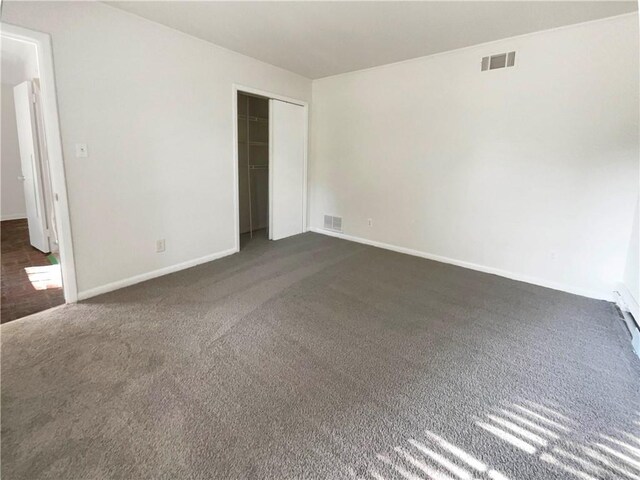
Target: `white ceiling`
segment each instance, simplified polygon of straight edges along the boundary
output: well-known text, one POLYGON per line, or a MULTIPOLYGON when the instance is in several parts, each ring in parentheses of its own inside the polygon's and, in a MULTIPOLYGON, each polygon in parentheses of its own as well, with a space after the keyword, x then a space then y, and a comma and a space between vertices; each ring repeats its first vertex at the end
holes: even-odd
POLYGON ((37 52, 34 44, 24 42, 4 37, 0 37, 1 81, 4 84, 16 85, 24 81, 33 79, 38 77, 37 52))
POLYGON ((118 1, 106 3, 227 48, 313 79, 404 60, 522 34, 638 10, 636 2, 549 1, 476 2, 388 2, 384 1, 362 2, 215 2, 165 1, 155 2, 118 1))

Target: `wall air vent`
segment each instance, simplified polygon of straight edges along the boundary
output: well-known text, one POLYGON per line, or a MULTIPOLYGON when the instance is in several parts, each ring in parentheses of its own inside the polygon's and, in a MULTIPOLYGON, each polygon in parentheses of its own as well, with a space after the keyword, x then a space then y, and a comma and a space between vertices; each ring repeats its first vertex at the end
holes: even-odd
POLYGON ((331 216, 329 215, 324 215, 324 229, 338 232, 342 232, 342 217, 331 216))
POLYGON ((499 69, 507 67, 513 67, 515 64, 515 51, 510 52, 498 54, 482 58, 481 67, 481 71, 485 71, 499 69))

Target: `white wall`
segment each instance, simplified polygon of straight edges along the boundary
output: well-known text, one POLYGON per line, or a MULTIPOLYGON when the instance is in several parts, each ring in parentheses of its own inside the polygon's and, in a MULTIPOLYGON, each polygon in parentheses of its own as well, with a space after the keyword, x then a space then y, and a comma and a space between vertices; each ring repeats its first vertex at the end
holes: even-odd
POLYGON ((52 34, 61 130, 68 188, 78 284, 81 297, 101 291, 105 285, 227 252, 234 248, 236 221, 234 210, 232 84, 236 83, 307 101, 311 98, 311 81, 300 76, 218 47, 97 2, 9 2, 4 5, 3 21, 52 34), (81 159, 74 156, 74 143, 88 143, 89 158, 81 159), (166 253, 155 254, 156 239, 166 238, 166 253))
POLYGON ((638 14, 633 14, 487 44, 397 64, 314 81, 312 109, 311 227, 322 228, 322 214, 342 215, 345 234, 367 240, 385 243, 537 283, 593 296, 610 298, 614 285, 622 279, 638 190, 638 14), (516 67, 480 73, 480 59, 485 55, 517 50, 516 67))
POLYGON ((0 108, 1 112, 0 153, 0 199, 1 219, 5 220, 21 218, 26 218, 26 209, 23 188, 23 182, 18 179, 21 174, 21 166, 18 139, 15 109, 13 93, 13 85, 2 83, 1 87, 0 108))
POLYGON ((4 36, 2 36, 0 43, 0 58, 2 83, 14 85, 39 77, 39 72, 36 48, 35 45, 17 40, 4 36))

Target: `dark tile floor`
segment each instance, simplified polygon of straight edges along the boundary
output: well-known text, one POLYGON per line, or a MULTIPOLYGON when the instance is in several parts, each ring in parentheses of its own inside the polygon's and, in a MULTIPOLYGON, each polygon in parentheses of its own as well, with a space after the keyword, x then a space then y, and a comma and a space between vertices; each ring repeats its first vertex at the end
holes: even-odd
POLYGON ((1 305, 0 320, 2 324, 64 303, 63 291, 59 279, 59 266, 52 266, 47 256, 30 245, 29 240, 27 219, 1 221, 1 305), (46 267, 41 269, 32 267, 46 267))

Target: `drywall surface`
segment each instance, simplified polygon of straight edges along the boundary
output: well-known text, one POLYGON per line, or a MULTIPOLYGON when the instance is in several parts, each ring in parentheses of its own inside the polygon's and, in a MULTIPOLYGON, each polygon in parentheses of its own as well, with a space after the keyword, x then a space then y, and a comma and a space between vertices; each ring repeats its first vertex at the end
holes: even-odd
POLYGON ((234 248, 236 221, 234 207, 233 106, 232 85, 236 83, 306 101, 310 100, 312 82, 300 76, 235 53, 97 2, 7 2, 3 10, 3 21, 51 34, 78 285, 81 297, 125 283, 127 279, 144 278, 151 272, 165 272, 203 258, 210 258, 234 248), (88 144, 88 158, 75 158, 75 143, 88 144), (156 253, 157 239, 166 239, 166 252, 156 253))
MULTIPOLYGON (((639 228, 640 206, 640 201, 636 205, 631 236, 628 249, 623 283, 628 292, 635 302, 636 309, 640 302, 640 257, 639 252, 640 248, 639 241, 640 233, 639 228)), ((637 315, 637 311, 632 312, 637 315)), ((635 320, 640 321, 640 317, 635 320)))
POLYGON ((623 275, 638 190, 638 14, 628 15, 505 40, 401 63, 313 81, 310 213, 312 229, 323 229, 323 214, 342 216, 345 235, 415 251, 438 258, 590 296, 608 298, 623 275), (484 72, 479 71, 482 56, 516 50, 516 67, 484 72))
POLYGON ((19 148, 13 90, 13 85, 2 83, 1 88, 0 106, 1 110, 1 130, 0 134, 1 158, 0 172, 1 184, 0 203, 1 207, 1 219, 6 220, 22 218, 26 218, 26 208, 23 187, 23 183, 19 178, 22 172, 19 148))

